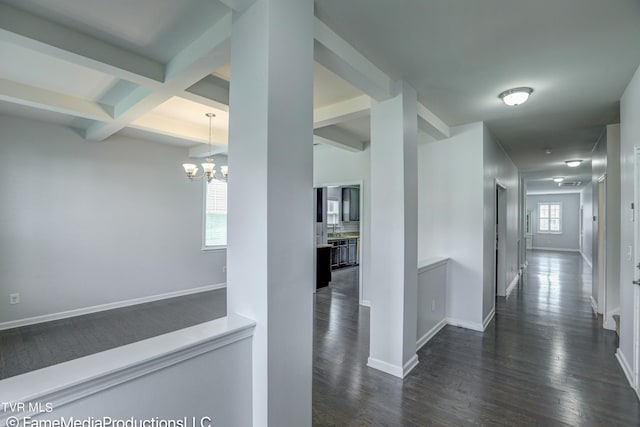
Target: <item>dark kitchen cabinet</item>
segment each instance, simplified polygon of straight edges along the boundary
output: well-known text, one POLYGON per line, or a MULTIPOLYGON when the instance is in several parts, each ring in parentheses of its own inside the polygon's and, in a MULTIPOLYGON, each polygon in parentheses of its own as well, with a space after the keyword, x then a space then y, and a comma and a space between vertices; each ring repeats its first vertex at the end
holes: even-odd
POLYGON ((317 248, 316 276, 316 289, 328 286, 328 285, 331 280, 331 253, 332 247, 328 245, 317 248))
POLYGON ((343 187, 342 190, 342 222, 359 221, 360 219, 360 214, 359 209, 360 205, 359 188, 343 187))
POLYGON ((316 222, 322 223, 323 221, 323 188, 317 188, 316 191, 316 222))

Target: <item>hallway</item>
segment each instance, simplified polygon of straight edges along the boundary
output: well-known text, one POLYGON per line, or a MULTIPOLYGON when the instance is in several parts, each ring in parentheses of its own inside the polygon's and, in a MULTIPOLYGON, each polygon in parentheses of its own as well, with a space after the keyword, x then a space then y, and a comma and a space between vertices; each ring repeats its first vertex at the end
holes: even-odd
POLYGON ((484 333, 447 326, 419 351, 420 364, 403 380, 366 367, 369 337, 369 309, 357 304, 357 269, 342 271, 334 275, 332 286, 316 293, 314 327, 313 424, 319 426, 353 426, 368 425, 405 426, 444 425, 452 426, 475 425, 505 425, 640 426, 640 403, 629 386, 614 356, 617 345, 616 333, 602 329, 601 320, 594 315, 590 306, 591 272, 578 254, 554 252, 529 252, 527 274, 507 300, 499 298, 495 317, 484 333))

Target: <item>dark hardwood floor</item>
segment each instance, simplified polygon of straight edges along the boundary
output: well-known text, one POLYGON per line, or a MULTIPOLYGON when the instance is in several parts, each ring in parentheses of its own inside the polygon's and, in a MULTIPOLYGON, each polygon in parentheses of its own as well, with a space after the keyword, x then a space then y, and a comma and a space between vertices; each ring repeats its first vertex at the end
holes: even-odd
POLYGON ((138 341, 226 316, 226 288, 142 304, 23 327, 0 331, 0 379, 6 378, 138 341))
MULTIPOLYGON (((420 350, 418 366, 403 380, 367 367, 369 340, 369 308, 358 306, 357 267, 334 271, 331 286, 318 291, 315 298, 313 381, 313 424, 319 426, 465 426, 469 425, 544 426, 566 425, 581 426, 640 426, 640 404, 629 386, 614 356, 618 341, 615 333, 601 329, 601 319, 593 315, 589 301, 591 274, 578 255, 548 252, 529 253, 529 265, 526 276, 507 300, 498 299, 496 318, 483 333, 447 326, 420 350)), ((226 312, 226 291, 220 290, 0 332, 0 379, 224 316, 226 312)))
POLYGON ((314 326, 313 424, 317 426, 426 426, 433 425, 456 426, 478 425, 495 426, 640 426, 640 404, 613 355, 617 346, 617 334, 602 329, 601 320, 593 314, 590 304, 591 274, 579 255, 556 252, 531 252, 526 275, 508 299, 498 298, 495 318, 484 333, 447 326, 419 351, 420 364, 403 380, 366 367, 369 337, 369 309, 357 304, 357 269, 335 272, 331 287, 320 290, 316 295, 314 326))

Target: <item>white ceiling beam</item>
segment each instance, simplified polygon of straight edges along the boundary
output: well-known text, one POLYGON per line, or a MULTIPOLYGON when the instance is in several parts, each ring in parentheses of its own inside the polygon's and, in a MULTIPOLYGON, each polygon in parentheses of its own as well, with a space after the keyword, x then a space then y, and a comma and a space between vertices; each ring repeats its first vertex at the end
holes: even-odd
POLYGON ((324 127, 326 128, 314 129, 314 142, 330 145, 353 152, 358 152, 363 151, 365 147, 365 143, 359 140, 351 134, 335 127, 324 127))
POLYGON ((188 156, 191 158, 205 158, 209 156, 209 154, 213 155, 220 154, 227 154, 227 146, 212 145, 210 151, 208 144, 200 144, 196 146, 191 148, 190 147, 188 156))
POLYGON ((0 4, 0 39, 74 64, 79 65, 143 85, 152 86, 159 84, 164 78, 164 65, 124 49, 115 46, 90 36, 73 30, 4 4, 0 4))
POLYGON ((75 97, 7 80, 0 78, 0 100, 54 112, 95 120, 110 120, 111 116, 107 112, 104 107, 98 103, 75 97))
POLYGON ((237 12, 242 12, 247 9, 256 1, 254 0, 220 0, 221 2, 231 9, 237 12))
POLYGON ((418 103, 417 107, 418 115, 418 125, 420 129, 437 140, 445 139, 450 137, 450 127, 422 104, 418 103))
POLYGON ((228 43, 231 33, 231 13, 227 15, 207 30, 169 62, 164 84, 152 88, 138 87, 114 106, 116 113, 114 120, 106 122, 97 122, 91 125, 85 132, 85 139, 100 141, 105 139, 122 129, 174 96, 181 96, 189 88, 216 69, 227 63, 229 58, 229 47, 228 43))
POLYGON ((229 82, 212 75, 208 75, 185 90, 180 96, 187 99, 204 104, 223 111, 229 111, 229 82))
POLYGON ((346 121, 353 120, 368 115, 372 101, 368 95, 362 95, 360 96, 315 109, 314 112, 314 128, 319 128, 328 126, 346 121))
POLYGON ((391 98, 394 94, 392 80, 359 52, 319 19, 315 17, 314 26, 315 45, 314 52, 315 60, 322 65, 373 98, 379 101, 391 98))
MULTIPOLYGON (((190 141, 208 144, 208 127, 204 123, 196 125, 194 123, 163 115, 161 114, 151 113, 145 115, 134 122, 129 127, 135 128, 169 136, 179 137, 189 139, 190 141)), ((213 127, 211 133, 212 141, 212 145, 224 147, 228 144, 228 132, 224 129, 213 127)))

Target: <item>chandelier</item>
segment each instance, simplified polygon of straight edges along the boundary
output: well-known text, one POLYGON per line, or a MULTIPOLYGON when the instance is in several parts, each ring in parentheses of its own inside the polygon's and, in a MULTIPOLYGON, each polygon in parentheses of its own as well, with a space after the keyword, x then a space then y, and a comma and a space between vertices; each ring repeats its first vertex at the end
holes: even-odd
POLYGON ((198 175, 199 169, 197 165, 190 163, 186 163, 182 165, 189 180, 192 181, 198 181, 205 178, 209 184, 214 178, 219 180, 226 181, 228 176, 228 166, 225 165, 220 167, 220 172, 221 176, 216 177, 215 163, 213 163, 211 144, 212 120, 215 116, 214 112, 205 114, 209 119, 209 128, 208 141, 209 153, 204 163, 200 163, 203 171, 202 174, 198 175))

